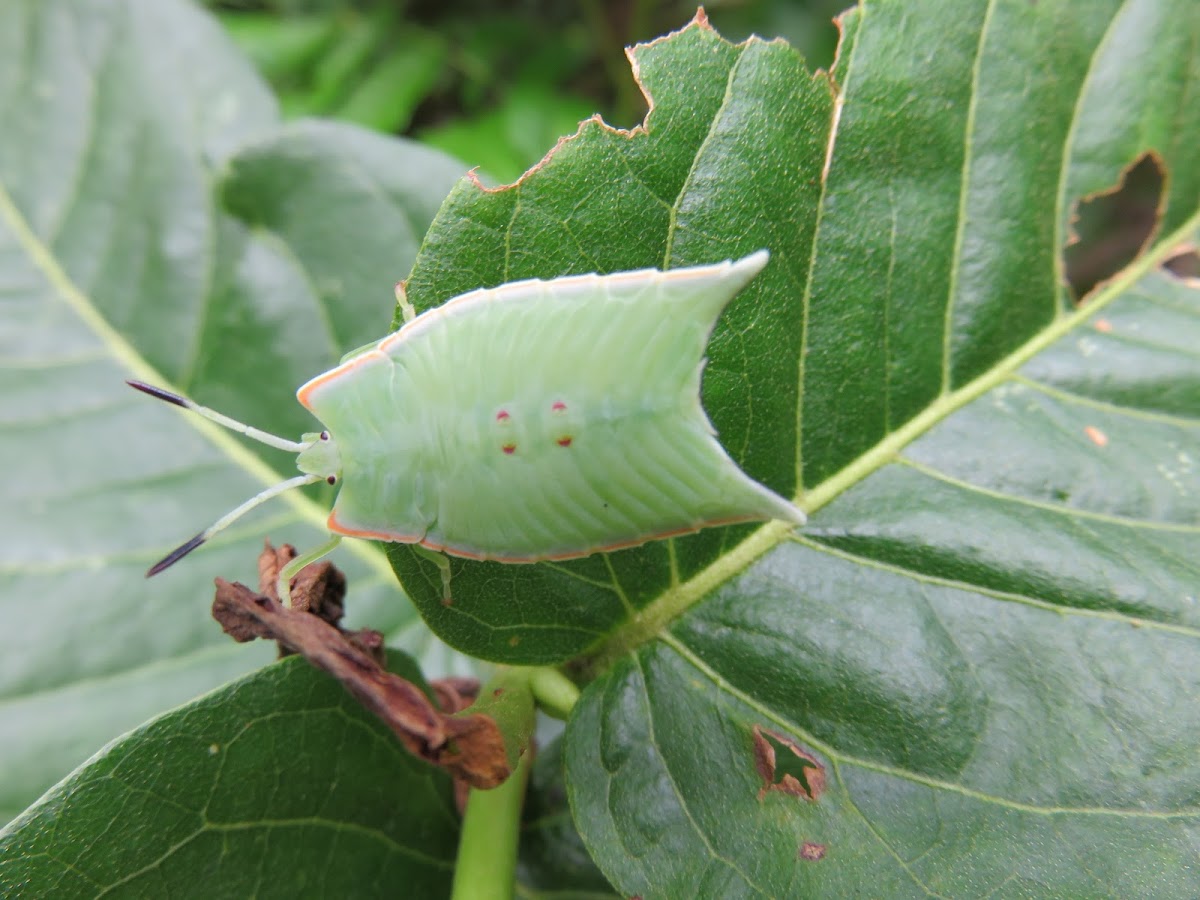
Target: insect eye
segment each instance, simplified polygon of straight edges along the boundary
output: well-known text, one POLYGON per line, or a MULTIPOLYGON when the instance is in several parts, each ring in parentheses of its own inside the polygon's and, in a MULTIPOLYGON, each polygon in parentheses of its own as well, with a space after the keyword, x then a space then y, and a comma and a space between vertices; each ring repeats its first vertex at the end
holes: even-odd
POLYGON ((337 483, 337 478, 335 475, 331 475, 326 478, 328 484, 333 485, 337 483))
POLYGON ((325 441, 329 441, 329 433, 326 431, 322 431, 320 434, 320 440, 325 441))

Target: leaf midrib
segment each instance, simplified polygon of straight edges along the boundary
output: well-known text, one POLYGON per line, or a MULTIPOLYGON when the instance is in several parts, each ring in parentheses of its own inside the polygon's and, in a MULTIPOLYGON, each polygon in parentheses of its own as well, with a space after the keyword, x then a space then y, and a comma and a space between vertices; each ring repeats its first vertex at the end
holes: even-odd
MULTIPOLYGON (((906 446, 949 417, 1014 375, 1018 369, 1124 294, 1138 280, 1169 257, 1200 225, 1200 210, 1154 248, 1140 256, 1085 304, 1058 318, 981 375, 951 393, 941 395, 925 409, 812 490, 793 499, 811 515, 869 476, 895 459, 906 446)), ((587 655, 587 669, 596 673, 644 643, 663 638, 669 625, 723 583, 731 579, 790 536, 793 529, 788 523, 772 521, 757 529, 748 538, 687 581, 665 591, 625 625, 613 632, 609 639, 587 655)))

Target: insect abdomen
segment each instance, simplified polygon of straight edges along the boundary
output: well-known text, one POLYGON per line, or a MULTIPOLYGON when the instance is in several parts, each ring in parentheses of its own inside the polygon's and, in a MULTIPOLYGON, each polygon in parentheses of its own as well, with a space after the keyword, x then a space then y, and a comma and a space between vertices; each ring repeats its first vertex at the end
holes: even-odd
POLYGON ((370 432, 357 424, 352 442, 329 421, 345 459, 353 459, 362 472, 387 466, 396 475, 386 481, 364 479, 361 492, 348 474, 334 514, 339 522, 381 535, 391 529, 400 541, 421 530, 424 543, 459 555, 517 561, 576 556, 720 522, 778 517, 802 519, 793 506, 745 476, 718 445, 699 403, 701 361, 707 337, 722 307, 765 262, 765 253, 735 263, 663 273, 644 272, 515 283, 458 297, 381 342, 379 351, 350 361, 308 398, 324 422, 321 406, 338 406, 333 395, 371 398, 380 417, 370 432), (425 503, 416 500, 416 483, 427 485, 425 503))

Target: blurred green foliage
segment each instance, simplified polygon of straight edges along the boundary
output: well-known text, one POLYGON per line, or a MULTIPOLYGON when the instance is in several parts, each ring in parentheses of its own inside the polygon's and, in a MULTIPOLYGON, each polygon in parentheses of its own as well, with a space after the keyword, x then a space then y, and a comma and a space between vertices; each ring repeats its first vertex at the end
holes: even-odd
MULTIPOLYGON (((288 117, 319 115, 349 120, 386 133, 403 134, 453 154, 498 181, 512 181, 542 157, 561 135, 573 133, 579 121, 597 112, 613 125, 629 127, 639 123, 647 107, 629 72, 623 48, 679 27, 696 11, 691 2, 632 0, 564 4, 548 0, 425 2, 418 0, 209 0, 225 27, 271 82, 288 117)), ((828 67, 838 38, 832 20, 848 0, 738 0, 711 5, 706 11, 716 28, 735 41, 753 33, 784 38, 804 52, 812 66, 828 67)))

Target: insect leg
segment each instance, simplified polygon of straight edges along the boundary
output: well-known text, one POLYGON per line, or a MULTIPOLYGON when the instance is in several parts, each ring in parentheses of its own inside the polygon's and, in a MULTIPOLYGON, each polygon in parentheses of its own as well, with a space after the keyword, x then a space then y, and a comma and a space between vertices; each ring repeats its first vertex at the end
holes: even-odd
POLYGON ((401 309, 403 319, 405 323, 410 322, 417 317, 416 309, 408 302, 406 294, 405 287, 403 282, 397 282, 395 286, 395 295, 397 302, 401 309))
POLYGON ((439 568, 443 590, 443 596, 442 601, 443 605, 448 606, 452 604, 451 587, 451 568, 449 560, 444 554, 430 549, 420 544, 411 544, 412 550, 434 564, 439 568))
POLYGON ((296 557, 283 567, 279 575, 277 583, 277 591, 281 602, 284 606, 291 607, 290 583, 299 573, 306 566, 317 561, 330 553, 338 546, 342 539, 342 534, 331 534, 329 540, 315 548, 303 554, 296 557))

